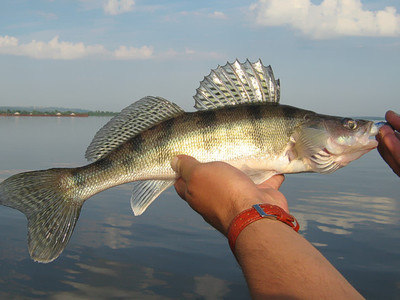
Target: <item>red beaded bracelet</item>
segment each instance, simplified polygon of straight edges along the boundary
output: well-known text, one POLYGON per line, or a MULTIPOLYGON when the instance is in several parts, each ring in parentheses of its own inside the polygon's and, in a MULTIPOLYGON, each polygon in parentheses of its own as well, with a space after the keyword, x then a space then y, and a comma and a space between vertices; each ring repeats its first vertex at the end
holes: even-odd
POLYGON ((293 228, 297 233, 300 227, 299 224, 295 218, 280 207, 276 205, 266 204, 258 204, 251 206, 253 207, 242 212, 234 218, 228 230, 228 239, 231 250, 234 252, 236 240, 243 229, 250 224, 254 222, 263 218, 267 218, 274 219, 281 221, 293 228))

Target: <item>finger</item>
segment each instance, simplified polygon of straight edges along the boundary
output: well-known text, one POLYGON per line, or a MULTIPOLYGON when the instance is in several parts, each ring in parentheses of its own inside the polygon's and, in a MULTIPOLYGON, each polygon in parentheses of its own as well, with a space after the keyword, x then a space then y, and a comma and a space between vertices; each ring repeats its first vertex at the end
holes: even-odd
POLYGON ((183 180, 187 181, 190 176, 193 169, 196 165, 200 164, 196 159, 190 156, 184 155, 178 155, 171 160, 171 166, 174 171, 177 172, 178 176, 183 178, 183 180))
POLYGON ((393 111, 388 111, 385 116, 386 119, 392 126, 394 128, 398 131, 400 131, 400 116, 396 113, 393 111))
POLYGON ((186 184, 182 178, 178 178, 174 184, 175 189, 177 193, 182 199, 186 200, 186 191, 187 187, 186 184))
POLYGON ((278 190, 282 184, 285 178, 283 174, 278 174, 276 175, 275 175, 270 178, 257 186, 260 188, 272 188, 278 190))
POLYGON ((393 130, 389 127, 387 126, 383 126, 379 132, 380 136, 381 144, 386 148, 388 152, 390 152, 394 159, 398 161, 399 164, 400 160, 400 140, 393 130))
POLYGON ((381 127, 379 131, 378 137, 381 139, 385 136, 389 134, 393 134, 394 132, 393 128, 387 125, 385 125, 381 127))
POLYGON ((395 160, 391 154, 389 153, 385 153, 387 154, 381 154, 383 158, 389 166, 393 171, 395 173, 399 176, 400 176, 400 162, 395 160))
POLYGON ((394 132, 391 128, 387 126, 383 126, 380 131, 377 139, 379 143, 378 146, 378 150, 382 157, 386 162, 399 177, 400 175, 400 133, 394 132))
POLYGON ((378 147, 378 150, 384 160, 390 167, 395 166, 396 163, 392 155, 383 147, 378 147))
POLYGON ((392 156, 383 139, 381 132, 380 133, 377 137, 378 143, 377 149, 380 154, 385 161, 390 165, 395 162, 392 156))
POLYGON ((285 178, 283 174, 277 174, 279 175, 275 175, 269 179, 271 187, 275 189, 279 189, 283 182, 284 182, 285 178))

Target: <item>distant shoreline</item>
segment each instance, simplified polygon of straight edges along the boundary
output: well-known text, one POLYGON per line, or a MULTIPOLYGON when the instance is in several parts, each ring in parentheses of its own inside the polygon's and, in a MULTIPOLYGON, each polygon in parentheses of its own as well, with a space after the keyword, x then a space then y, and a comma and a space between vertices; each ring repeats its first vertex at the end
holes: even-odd
POLYGON ((38 107, 34 106, 28 107, 22 107, 14 106, 16 107, 8 106, 0 106, 0 117, 19 117, 17 116, 26 117, 78 117, 101 116, 114 116, 118 114, 118 113, 107 111, 102 111, 98 110, 94 111, 76 108, 49 107, 38 107))
POLYGON ((87 117, 90 115, 86 113, 81 113, 63 114, 26 114, 0 113, 0 117, 87 117))

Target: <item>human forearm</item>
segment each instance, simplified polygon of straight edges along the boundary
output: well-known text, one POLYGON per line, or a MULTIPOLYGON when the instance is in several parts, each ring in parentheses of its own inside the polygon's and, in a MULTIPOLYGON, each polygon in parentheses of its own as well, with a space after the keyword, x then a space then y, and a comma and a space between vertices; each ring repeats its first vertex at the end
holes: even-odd
POLYGON ((242 269, 253 298, 260 299, 268 297, 306 299, 362 299, 362 297, 332 265, 305 239, 284 223, 274 220, 262 219, 247 226, 241 233, 236 242, 235 255, 242 269))
MULTIPOLYGON (((250 224, 241 231, 237 237, 234 253, 245 275, 252 297, 260 299, 268 296, 277 298, 316 299, 351 299, 362 298, 357 292, 343 277, 313 246, 286 224, 276 220, 262 219, 250 224)), ((284 179, 282 175, 274 176, 267 181, 260 185, 256 185, 243 173, 229 165, 218 162, 203 164, 190 157, 181 156, 179 160, 175 159, 171 164, 173 168, 179 175, 175 187, 179 195, 212 226, 227 236, 229 227, 235 217, 253 205, 265 203, 279 206, 288 213, 288 207, 286 199, 278 190, 284 179)))

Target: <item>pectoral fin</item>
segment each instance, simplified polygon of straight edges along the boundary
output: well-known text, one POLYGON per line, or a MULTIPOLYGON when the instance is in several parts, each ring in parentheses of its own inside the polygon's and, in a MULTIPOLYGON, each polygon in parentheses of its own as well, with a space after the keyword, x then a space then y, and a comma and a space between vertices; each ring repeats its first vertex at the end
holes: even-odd
POLYGON ((303 128, 300 133, 293 137, 294 143, 295 143, 294 150, 300 158, 309 161, 314 172, 323 173, 330 173, 336 170, 342 166, 335 161, 335 157, 326 149, 326 142, 328 138, 326 131, 313 128, 303 128))
POLYGON ((250 178, 255 184, 259 184, 267 180, 273 176, 279 173, 274 170, 257 169, 252 167, 251 167, 246 164, 244 164, 238 167, 238 168, 250 178))

